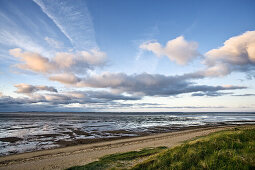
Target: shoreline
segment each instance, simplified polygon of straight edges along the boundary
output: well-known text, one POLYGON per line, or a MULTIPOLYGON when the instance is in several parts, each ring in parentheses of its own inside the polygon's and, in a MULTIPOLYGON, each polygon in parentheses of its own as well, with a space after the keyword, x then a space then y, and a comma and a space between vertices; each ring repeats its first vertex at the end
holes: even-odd
MULTIPOLYGON (((87 136, 91 136, 92 134, 84 131, 78 128, 79 129, 72 128, 68 128, 71 132, 50 133, 34 135, 34 140, 39 139, 37 140, 46 139, 42 142, 49 142, 52 144, 48 145, 35 145, 33 146, 37 146, 32 149, 29 149, 18 152, 10 152, 7 154, 0 154, 0 157, 15 155, 26 153, 42 151, 68 147, 71 146, 75 146, 87 144, 91 144, 109 141, 109 142, 117 140, 133 138, 148 136, 165 133, 177 132, 187 130, 203 128, 212 127, 223 126, 236 125, 251 124, 255 124, 255 121, 251 120, 245 121, 234 121, 211 123, 207 122, 207 123, 203 125, 177 126, 156 126, 150 127, 145 131, 131 131, 127 129, 113 130, 93 132, 94 133, 99 133, 103 137, 95 138, 74 138, 74 134, 83 136, 83 135, 87 136), (66 134, 68 134, 71 138, 71 140, 60 139, 56 140, 56 138, 66 134), (47 146, 42 148, 42 146, 47 146), (110 134, 110 137, 107 136, 110 134), (54 146, 50 146, 53 144, 54 146)), ((22 141, 24 138, 16 137, 5 137, 0 139, 0 141, 8 142, 13 145, 17 141, 22 141)))
POLYGON ((4 114, 0 121, 7 122, 0 125, 2 132, 0 138, 0 156, 14 155, 17 154, 65 147, 100 142, 131 138, 136 137, 183 130, 203 127, 224 125, 229 124, 244 124, 255 123, 254 114, 245 114, 240 117, 240 115, 235 113, 228 114, 222 113, 187 114, 183 113, 177 114, 156 113, 151 115, 149 114, 137 114, 139 115, 125 114, 95 114, 96 115, 75 113, 69 115, 64 113, 57 114, 51 113, 43 114, 35 114, 29 112, 25 114, 20 114, 16 113, 12 114, 4 114))
POLYGON ((172 132, 154 134, 145 136, 124 138, 108 141, 103 141, 94 143, 78 145, 46 150, 37 151, 12 155, 4 156, 0 156, 0 169, 62 169, 78 165, 83 165, 92 162, 105 155, 111 154, 119 152, 126 152, 130 151, 137 150, 147 147, 152 147, 163 146, 172 147, 177 145, 187 140, 191 139, 195 137, 207 135, 210 133, 238 126, 248 126, 252 124, 242 125, 237 125, 224 125, 201 127, 201 126, 189 128, 185 130, 183 130, 172 132))

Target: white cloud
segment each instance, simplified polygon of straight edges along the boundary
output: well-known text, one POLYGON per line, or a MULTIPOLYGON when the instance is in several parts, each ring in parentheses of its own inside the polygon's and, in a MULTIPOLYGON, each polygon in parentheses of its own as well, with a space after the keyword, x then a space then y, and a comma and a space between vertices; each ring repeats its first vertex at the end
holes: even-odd
POLYGON ((81 80, 73 74, 69 73, 65 73, 63 74, 59 74, 50 76, 49 78, 50 80, 59 82, 64 84, 71 85, 75 84, 81 80))
POLYGON ((205 54, 206 57, 204 62, 207 66, 207 69, 203 72, 207 76, 224 76, 234 71, 242 71, 246 72, 255 69, 255 31, 248 31, 240 35, 232 37, 224 42, 224 45, 216 49, 213 49, 209 51, 205 54))
POLYGON ((9 50, 11 56, 12 55, 16 57, 21 59, 20 60, 24 62, 25 63, 19 64, 16 65, 16 66, 21 69, 34 71, 35 72, 39 72, 43 73, 50 72, 56 69, 53 64, 52 64, 48 58, 44 57, 37 53, 33 52, 23 52, 20 48, 17 48, 9 50))
POLYGON ((146 50, 153 52, 155 55, 160 56, 166 56, 171 60, 176 62, 177 64, 184 65, 186 64, 196 57, 200 55, 198 51, 197 52, 198 44, 195 42, 189 42, 185 40, 183 36, 180 36, 175 39, 168 41, 165 47, 161 47, 163 46, 159 43, 157 42, 147 42, 140 45, 140 48, 146 50))
POLYGON ((17 48, 9 50, 10 54, 11 55, 20 59, 23 63, 17 64, 16 66, 21 69, 27 70, 39 73, 54 73, 52 74, 61 73, 80 73, 85 72, 88 70, 94 69, 94 67, 99 67, 105 64, 106 60, 106 54, 98 50, 94 49, 90 51, 82 51, 75 53, 60 52, 50 59, 41 55, 38 53, 26 51, 23 52, 20 48, 17 48))
POLYGON ((101 65, 105 63, 106 59, 106 55, 105 53, 95 49, 92 49, 90 52, 86 51, 82 51, 81 50, 80 55, 88 64, 93 65, 101 65))

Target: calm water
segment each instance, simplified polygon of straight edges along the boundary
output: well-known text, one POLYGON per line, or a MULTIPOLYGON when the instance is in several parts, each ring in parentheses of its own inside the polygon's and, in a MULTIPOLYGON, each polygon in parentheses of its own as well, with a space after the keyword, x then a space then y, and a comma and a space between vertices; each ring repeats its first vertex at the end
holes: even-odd
POLYGON ((124 136, 138 136, 142 134, 145 134, 177 130, 183 127, 218 124, 223 123, 231 124, 236 123, 254 123, 251 121, 255 121, 255 113, 49 113, 30 112, 26 113, 0 113, 0 155, 5 155, 26 152, 63 146, 62 144, 74 141, 81 141, 93 139, 114 138, 124 136))

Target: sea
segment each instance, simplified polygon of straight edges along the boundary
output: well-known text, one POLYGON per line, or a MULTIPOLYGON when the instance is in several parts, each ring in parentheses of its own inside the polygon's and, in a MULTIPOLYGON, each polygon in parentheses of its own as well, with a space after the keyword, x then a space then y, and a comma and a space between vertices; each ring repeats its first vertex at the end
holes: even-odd
POLYGON ((0 115, 0 156, 8 155, 41 150, 68 146, 72 145, 83 144, 116 139, 123 138, 141 136, 159 133, 175 131, 192 128, 199 126, 212 126, 238 124, 255 124, 255 113, 239 112, 188 112, 142 112, 132 113, 126 112, 116 112, 112 113, 106 112, 81 113, 63 112, 28 112, 6 113, 2 112, 0 115))

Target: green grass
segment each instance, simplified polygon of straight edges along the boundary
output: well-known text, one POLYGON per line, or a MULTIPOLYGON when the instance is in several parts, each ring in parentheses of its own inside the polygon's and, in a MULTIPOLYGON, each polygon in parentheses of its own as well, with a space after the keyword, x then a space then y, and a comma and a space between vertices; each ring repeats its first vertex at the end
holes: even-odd
POLYGON ((155 148, 146 148, 139 151, 134 151, 123 153, 119 153, 115 154, 107 155, 99 159, 99 161, 96 161, 83 166, 77 166, 69 168, 68 170, 94 170, 113 169, 117 168, 120 169, 121 167, 125 167, 125 164, 127 164, 129 160, 130 161, 137 159, 150 156, 158 153, 164 151, 162 150, 166 150, 166 147, 159 147, 155 148))
POLYGON ((157 169, 164 170, 170 170, 205 169, 214 169, 212 170, 223 169, 235 170, 242 169, 255 169, 255 126, 244 127, 217 132, 204 137, 201 137, 188 141, 181 145, 168 150, 166 147, 149 148, 138 151, 114 154, 105 156, 96 161, 86 165, 69 168, 71 170, 92 170, 115 169, 151 170, 157 169))
POLYGON ((132 168, 134 170, 148 170, 153 169, 168 170, 175 169, 173 170, 200 169, 227 169, 231 170, 246 169, 255 169, 255 128, 244 128, 226 131, 219 132, 191 141, 185 143, 180 146, 170 149, 161 153, 155 157, 149 159, 139 164, 132 168))

